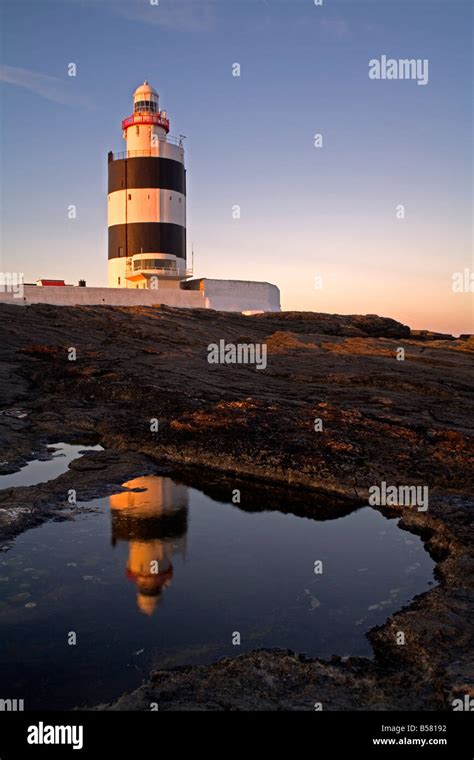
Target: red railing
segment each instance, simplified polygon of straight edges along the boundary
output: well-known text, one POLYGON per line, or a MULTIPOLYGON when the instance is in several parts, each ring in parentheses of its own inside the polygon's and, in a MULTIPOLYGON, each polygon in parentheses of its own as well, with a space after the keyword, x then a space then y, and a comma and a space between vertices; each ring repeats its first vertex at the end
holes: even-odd
POLYGON ((122 121, 122 129, 124 130, 131 126, 138 124, 152 124, 157 125, 165 129, 168 134, 170 127, 169 120, 160 113, 135 113, 122 121))

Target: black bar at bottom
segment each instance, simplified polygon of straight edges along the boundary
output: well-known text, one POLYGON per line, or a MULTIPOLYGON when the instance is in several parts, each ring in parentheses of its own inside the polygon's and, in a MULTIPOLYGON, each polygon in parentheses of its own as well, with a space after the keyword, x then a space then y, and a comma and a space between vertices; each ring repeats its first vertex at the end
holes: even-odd
POLYGON ((270 751, 281 751, 283 740, 311 752, 311 757, 326 759, 334 756, 361 757, 453 758, 471 760, 474 756, 473 738, 474 716, 469 712, 428 712, 424 713, 382 712, 176 712, 159 710, 155 712, 34 712, 2 713, 0 717, 0 760, 14 760, 25 757, 77 758, 107 756, 117 753, 117 757, 154 756, 171 742, 177 750, 190 749, 197 752, 199 747, 208 754, 230 755, 254 752, 261 746, 268 757, 270 751), (48 743, 52 739, 59 743, 48 743))

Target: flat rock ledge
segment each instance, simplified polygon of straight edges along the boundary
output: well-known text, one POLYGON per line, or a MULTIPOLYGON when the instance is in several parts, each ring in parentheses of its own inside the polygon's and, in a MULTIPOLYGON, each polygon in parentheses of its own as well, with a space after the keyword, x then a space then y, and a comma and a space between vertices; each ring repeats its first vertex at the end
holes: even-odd
POLYGON ((147 710, 156 702, 161 710, 314 710, 317 702, 326 710, 452 710, 452 699, 474 694, 474 528, 473 473, 474 449, 473 338, 414 331, 394 320, 373 315, 351 316, 305 313, 266 314, 253 317, 203 310, 157 308, 19 306, 0 305, 0 398, 0 473, 14 472, 31 458, 47 456, 47 445, 56 442, 101 443, 105 451, 87 455, 55 481, 30 488, 14 488, 0 494, 0 546, 7 550, 15 535, 48 519, 67 519, 70 511, 64 496, 71 483, 84 501, 116 491, 126 479, 151 472, 175 472, 217 498, 228 499, 232 488, 243 482, 242 509, 258 510, 258 488, 273 488, 274 508, 311 516, 346 513, 366 502, 369 486, 379 483, 429 485, 430 503, 426 513, 403 507, 380 508, 383 513, 400 516, 400 527, 419 535, 436 563, 436 586, 368 633, 375 657, 321 660, 282 650, 255 650, 205 666, 189 666, 154 672, 143 686, 98 709, 147 710), (266 343, 269 363, 263 372, 244 365, 209 365, 207 347, 222 340, 235 343, 266 343), (150 419, 159 419, 159 435, 150 429, 150 419), (406 645, 396 645, 397 632, 405 632, 406 645), (68 348, 76 348, 77 361, 68 361, 68 348), (315 432, 314 419, 323 420, 323 430, 315 432), (404 348, 404 361, 396 360, 399 349, 404 348))

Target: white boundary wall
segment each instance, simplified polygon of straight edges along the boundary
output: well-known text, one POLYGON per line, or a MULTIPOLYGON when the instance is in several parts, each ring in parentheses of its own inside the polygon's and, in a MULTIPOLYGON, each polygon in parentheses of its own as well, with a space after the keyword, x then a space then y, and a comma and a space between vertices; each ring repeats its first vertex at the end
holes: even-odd
POLYGON ((12 292, 0 292, 0 302, 18 305, 25 305, 41 303, 55 305, 72 306, 76 305, 149 306, 160 304, 180 308, 204 308, 225 311, 280 311, 280 293, 277 287, 268 283, 244 281, 216 280, 204 279, 192 281, 195 288, 185 289, 174 288, 150 289, 77 287, 79 286, 40 286, 27 285, 23 286, 23 297, 16 298, 12 292))
POLYGON ((280 291, 276 286, 265 282, 208 279, 203 277, 202 281, 205 295, 209 303, 209 308, 224 311, 268 311, 273 312, 281 310, 280 303, 280 291))
POLYGON ((64 306, 91 305, 132 306, 163 304, 174 307, 185 308, 209 308, 204 293, 200 291, 182 291, 178 289, 138 289, 81 287, 73 286, 46 286, 42 287, 25 285, 23 289, 23 298, 17 298, 10 292, 0 292, 0 302, 21 305, 37 304, 39 303, 64 306))

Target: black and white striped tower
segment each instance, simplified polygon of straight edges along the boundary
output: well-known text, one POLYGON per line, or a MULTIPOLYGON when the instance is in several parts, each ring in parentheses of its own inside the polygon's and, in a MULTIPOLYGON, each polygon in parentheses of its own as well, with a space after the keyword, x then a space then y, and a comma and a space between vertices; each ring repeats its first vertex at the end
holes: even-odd
POLYGON ((179 287, 179 281, 186 278, 186 179, 182 141, 168 136, 169 122, 166 112, 160 110, 158 93, 146 81, 134 91, 134 113, 122 122, 123 136, 126 142, 126 152, 117 154, 108 153, 108 279, 110 287, 147 288, 158 287, 179 287))

